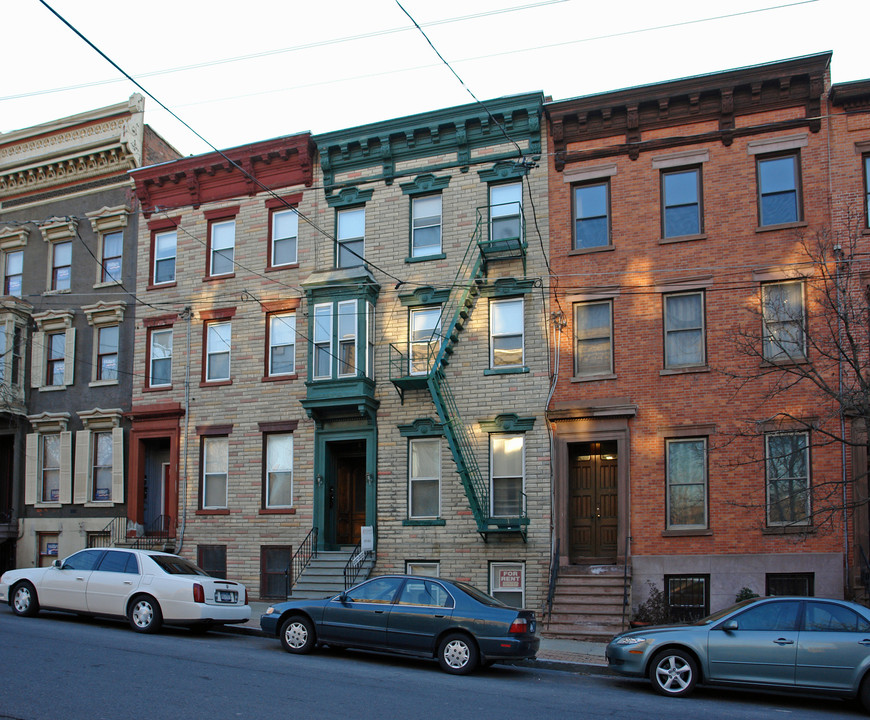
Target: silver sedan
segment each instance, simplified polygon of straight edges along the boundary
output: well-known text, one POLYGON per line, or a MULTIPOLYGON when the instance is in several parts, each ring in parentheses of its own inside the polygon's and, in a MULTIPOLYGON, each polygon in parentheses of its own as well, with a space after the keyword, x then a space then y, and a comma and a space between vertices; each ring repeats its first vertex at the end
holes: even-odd
POLYGON ((609 666, 615 672, 629 676, 648 677, 655 689, 665 696, 678 697, 688 695, 698 683, 713 685, 737 685, 761 689, 791 690, 828 694, 845 698, 859 697, 866 710, 870 711, 870 610, 854 603, 836 600, 795 597, 771 597, 744 601, 692 624, 651 627, 618 634, 607 646, 606 654, 609 666))

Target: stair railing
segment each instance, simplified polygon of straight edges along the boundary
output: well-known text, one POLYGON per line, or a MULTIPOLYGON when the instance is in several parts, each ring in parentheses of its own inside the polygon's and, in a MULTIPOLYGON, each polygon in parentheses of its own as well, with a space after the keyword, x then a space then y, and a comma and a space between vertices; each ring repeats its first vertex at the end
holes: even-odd
POLYGON ((308 533, 291 558, 285 571, 285 576, 286 588, 285 597, 290 598, 292 594, 292 588, 296 581, 311 561, 317 554, 317 545, 318 529, 315 525, 308 533))
POLYGON ((156 518, 145 528, 144 533, 136 538, 132 548, 139 549, 148 549, 158 546, 165 545, 169 538, 173 536, 173 517, 166 515, 161 515, 156 518))
POLYGON ((354 548, 344 568, 344 589, 347 590, 355 584, 361 572, 365 561, 371 553, 371 550, 361 551, 361 540, 354 548))
POLYGON ((546 616, 548 629, 551 620, 552 610, 556 586, 558 578, 559 564, 560 538, 557 538, 550 569, 548 591, 546 602, 546 616))
POLYGON ((93 547, 116 547, 122 540, 126 539, 127 523, 127 518, 123 516, 113 518, 103 530, 94 536, 91 542, 98 543, 104 542, 106 545, 98 544, 94 544, 93 547))
POLYGON ((626 535, 626 542, 623 573, 623 602, 621 627, 624 632, 626 625, 626 614, 630 600, 630 585, 628 577, 627 567, 631 537, 626 535))

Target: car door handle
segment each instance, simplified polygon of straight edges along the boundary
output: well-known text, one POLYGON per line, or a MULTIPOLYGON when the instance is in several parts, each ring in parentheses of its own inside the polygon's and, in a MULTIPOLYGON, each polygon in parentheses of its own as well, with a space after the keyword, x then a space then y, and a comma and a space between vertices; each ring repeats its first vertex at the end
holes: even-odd
POLYGON ((124 583, 122 584, 128 585, 132 585, 132 581, 126 580, 122 582, 124 583))
POLYGON ((859 643, 860 644, 864 646, 870 646, 870 639, 864 639, 860 641, 858 641, 859 643))
POLYGON ((375 610, 374 613, 377 614, 382 614, 386 611, 382 610, 375 610))
POLYGON ((441 614, 435 614, 435 617, 440 619, 445 617, 445 615, 441 614))
POLYGON ((794 644, 794 640, 792 640, 784 638, 779 638, 779 639, 772 641, 776 644, 781 645, 789 645, 794 644))
POLYGON ((76 577, 76 580, 79 581, 83 582, 84 580, 84 578, 80 576, 76 577))

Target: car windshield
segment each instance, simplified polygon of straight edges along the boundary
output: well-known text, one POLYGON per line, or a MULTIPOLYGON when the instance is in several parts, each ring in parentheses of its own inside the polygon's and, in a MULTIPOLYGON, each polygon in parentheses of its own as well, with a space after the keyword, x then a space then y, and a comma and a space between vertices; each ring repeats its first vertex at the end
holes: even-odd
POLYGON ((191 562, 183 558, 165 555, 150 555, 149 557, 163 570, 168 574, 210 576, 206 572, 191 562))
POLYGON ((689 624, 696 626, 705 626, 713 623, 732 612, 747 605, 754 603, 754 602, 760 598, 748 598, 750 599, 743 600, 724 609, 718 611, 710 615, 689 624))
POLYGON ((485 593, 472 585, 459 581, 453 581, 455 586, 482 604, 494 607, 510 607, 501 601, 485 593))

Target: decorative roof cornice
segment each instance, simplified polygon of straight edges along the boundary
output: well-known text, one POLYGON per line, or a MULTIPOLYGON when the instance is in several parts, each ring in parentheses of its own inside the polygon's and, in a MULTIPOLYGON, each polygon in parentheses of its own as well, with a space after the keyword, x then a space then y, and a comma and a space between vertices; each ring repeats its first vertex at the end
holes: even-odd
POLYGON ((831 87, 831 102, 836 107, 843 107, 847 113, 860 112, 870 112, 870 79, 856 81, 836 84, 831 87))
POLYGON ((347 172, 368 170, 372 175, 355 179, 355 183, 380 179, 390 185, 395 178, 414 176, 456 166, 466 169, 475 162, 493 162, 509 158, 519 159, 516 148, 475 160, 474 150, 491 146, 508 146, 515 142, 522 148, 523 154, 533 156, 541 153, 540 135, 543 93, 537 92, 511 96, 409 116, 314 136, 314 140, 318 147, 325 185, 329 188, 344 184, 335 178, 347 172), (439 158, 430 165, 418 166, 405 173, 395 171, 398 164, 431 156, 439 158), (443 158, 451 155, 455 156, 450 161, 443 158))

